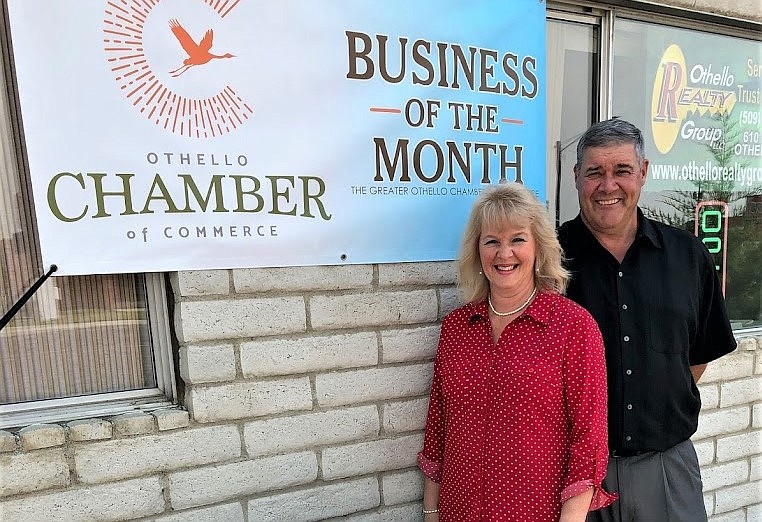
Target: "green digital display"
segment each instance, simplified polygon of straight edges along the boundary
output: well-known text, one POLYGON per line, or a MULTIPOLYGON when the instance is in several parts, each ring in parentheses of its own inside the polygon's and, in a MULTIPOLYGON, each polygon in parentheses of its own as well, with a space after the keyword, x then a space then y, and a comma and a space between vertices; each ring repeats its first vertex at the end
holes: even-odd
POLYGON ((715 267, 722 282, 723 295, 725 291, 726 274, 728 220, 728 203, 721 201, 704 201, 697 204, 695 212, 695 235, 700 239, 714 259, 715 267))

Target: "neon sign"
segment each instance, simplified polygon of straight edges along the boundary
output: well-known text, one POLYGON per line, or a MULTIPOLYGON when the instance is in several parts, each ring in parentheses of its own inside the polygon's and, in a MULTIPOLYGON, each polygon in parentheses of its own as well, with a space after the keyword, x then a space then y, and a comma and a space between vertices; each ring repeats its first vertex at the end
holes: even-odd
POLYGON ((726 275, 728 220, 728 203, 721 201, 702 201, 697 204, 695 211, 695 220, 694 233, 708 249, 715 262, 715 267, 721 279, 723 295, 725 294, 726 280, 726 275))

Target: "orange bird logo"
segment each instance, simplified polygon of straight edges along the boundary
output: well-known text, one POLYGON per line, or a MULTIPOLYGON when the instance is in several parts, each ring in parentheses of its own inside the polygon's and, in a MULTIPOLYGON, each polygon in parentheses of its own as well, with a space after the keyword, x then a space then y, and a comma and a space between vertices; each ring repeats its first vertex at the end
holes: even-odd
POLYGON ((198 44, 194 41, 188 33, 176 19, 171 19, 169 23, 171 30, 188 56, 183 62, 183 65, 172 71, 169 74, 174 77, 181 75, 193 66, 206 64, 213 59, 232 58, 234 55, 227 53, 223 55, 215 55, 210 52, 213 41, 213 33, 212 29, 208 29, 201 40, 198 44))

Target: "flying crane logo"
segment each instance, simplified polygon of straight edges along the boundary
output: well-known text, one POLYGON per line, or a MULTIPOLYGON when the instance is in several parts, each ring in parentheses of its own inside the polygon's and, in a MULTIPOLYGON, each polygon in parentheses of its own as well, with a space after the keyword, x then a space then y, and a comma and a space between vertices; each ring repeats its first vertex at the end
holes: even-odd
MULTIPOLYGON (((182 63, 172 70, 157 72, 151 64, 151 57, 145 53, 144 36, 148 20, 162 0, 144 0, 140 2, 129 0, 107 0, 103 23, 104 48, 108 65, 122 93, 130 104, 145 118, 166 131, 185 137, 206 139, 213 138, 235 131, 248 121, 253 113, 252 107, 228 84, 211 96, 193 96, 193 85, 184 88, 192 91, 186 94, 179 92, 182 88, 175 79, 191 71, 197 76, 194 80, 209 72, 203 66, 214 60, 236 58, 232 53, 217 54, 212 52, 214 33, 212 29, 208 29, 197 43, 176 17, 168 19, 165 26, 175 36, 176 42, 172 49, 162 50, 177 56, 182 63)), ((223 20, 236 6, 240 0, 200 0, 213 9, 223 20)))
POLYGON ((198 65, 203 65, 214 59, 233 58, 233 54, 215 55, 210 52, 213 40, 213 31, 208 29, 198 45, 176 19, 172 19, 169 23, 172 32, 176 37, 188 56, 183 62, 182 66, 170 72, 171 77, 178 77, 192 67, 198 65))

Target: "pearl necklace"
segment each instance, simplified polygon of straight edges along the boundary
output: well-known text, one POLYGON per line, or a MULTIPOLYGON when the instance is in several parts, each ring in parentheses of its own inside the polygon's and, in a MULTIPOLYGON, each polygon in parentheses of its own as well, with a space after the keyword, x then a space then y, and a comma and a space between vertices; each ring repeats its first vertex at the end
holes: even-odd
POLYGON ((516 309, 512 311, 502 313, 497 311, 494 307, 491 301, 491 297, 488 293, 488 303, 491 310, 495 315, 500 316, 508 316, 513 315, 521 311, 528 306, 531 301, 537 293, 537 288, 535 287, 532 292, 527 299, 521 306, 516 309))

